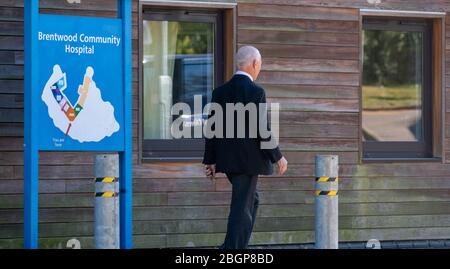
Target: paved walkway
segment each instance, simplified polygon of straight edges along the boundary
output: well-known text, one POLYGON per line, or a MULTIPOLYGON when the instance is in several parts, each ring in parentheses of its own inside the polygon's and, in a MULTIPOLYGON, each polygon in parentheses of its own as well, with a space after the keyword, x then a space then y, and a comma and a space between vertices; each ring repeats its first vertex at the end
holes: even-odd
POLYGON ((378 141, 416 141, 415 126, 417 121, 421 119, 421 110, 415 109, 404 109, 400 110, 372 111, 363 111, 363 129, 378 141))

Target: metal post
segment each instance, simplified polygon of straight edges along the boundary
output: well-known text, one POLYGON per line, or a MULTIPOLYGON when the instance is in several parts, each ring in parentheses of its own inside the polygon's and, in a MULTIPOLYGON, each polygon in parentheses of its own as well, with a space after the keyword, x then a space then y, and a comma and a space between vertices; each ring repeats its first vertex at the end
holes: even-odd
POLYGON ((315 249, 338 249, 338 169, 338 156, 330 155, 317 155, 315 161, 316 166, 315 171, 316 178, 315 189, 315 249))
POLYGON ((95 172, 95 247, 98 249, 118 249, 120 245, 119 229, 120 225, 119 210, 119 184, 118 180, 119 174, 119 154, 110 154, 108 155, 97 155, 95 158, 95 163, 94 168, 95 172))
POLYGON ((118 16, 122 18, 123 26, 123 38, 124 64, 124 102, 125 124, 124 128, 125 138, 125 150, 120 155, 120 208, 120 247, 123 249, 131 249, 133 245, 132 238, 132 154, 132 0, 118 0, 118 16))
POLYGON ((25 32, 24 37, 25 55, 24 100, 25 104, 24 109, 24 248, 29 249, 34 249, 38 248, 38 180, 39 160, 38 156, 39 152, 38 145, 38 111, 36 103, 38 99, 38 89, 36 89, 38 78, 38 71, 37 34, 39 18, 39 0, 24 1, 24 24, 25 32))

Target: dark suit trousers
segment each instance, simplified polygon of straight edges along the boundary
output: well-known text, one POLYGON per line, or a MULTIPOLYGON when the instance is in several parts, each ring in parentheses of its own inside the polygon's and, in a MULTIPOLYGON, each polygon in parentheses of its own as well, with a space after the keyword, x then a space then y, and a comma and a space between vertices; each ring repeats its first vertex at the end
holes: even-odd
POLYGON ((253 228, 259 203, 259 198, 256 189, 258 175, 227 174, 227 176, 232 185, 232 196, 226 234, 225 241, 221 248, 228 249, 243 249, 247 248, 253 228))

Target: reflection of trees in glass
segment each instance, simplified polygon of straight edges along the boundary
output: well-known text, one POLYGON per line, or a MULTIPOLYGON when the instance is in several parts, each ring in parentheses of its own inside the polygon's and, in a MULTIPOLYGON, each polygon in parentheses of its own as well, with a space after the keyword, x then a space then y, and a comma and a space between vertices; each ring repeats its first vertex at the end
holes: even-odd
POLYGON ((198 23, 180 22, 179 25, 178 39, 176 53, 179 54, 204 54, 211 53, 212 46, 207 42, 211 42, 212 30, 212 24, 204 23, 198 23))
POLYGON ((417 81, 417 77, 421 75, 417 67, 421 66, 422 44, 422 34, 418 32, 401 32, 372 30, 366 30, 364 33, 364 64, 363 81, 364 85, 388 85, 415 84, 417 81))
POLYGON ((423 32, 418 32, 375 30, 365 30, 364 35, 364 49, 362 101, 363 109, 363 132, 365 141, 419 141, 422 136, 422 124, 421 117, 422 96, 423 32))

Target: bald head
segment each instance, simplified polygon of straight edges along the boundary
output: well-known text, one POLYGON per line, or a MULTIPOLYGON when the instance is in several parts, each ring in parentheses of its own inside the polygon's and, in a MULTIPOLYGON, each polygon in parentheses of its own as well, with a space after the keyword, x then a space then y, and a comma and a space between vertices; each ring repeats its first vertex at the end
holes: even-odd
POLYGON ((261 67, 262 62, 262 58, 260 53, 259 50, 252 46, 242 46, 238 51, 236 55, 236 62, 238 70, 240 70, 246 72, 252 76, 254 80, 256 80, 259 74, 261 67))

